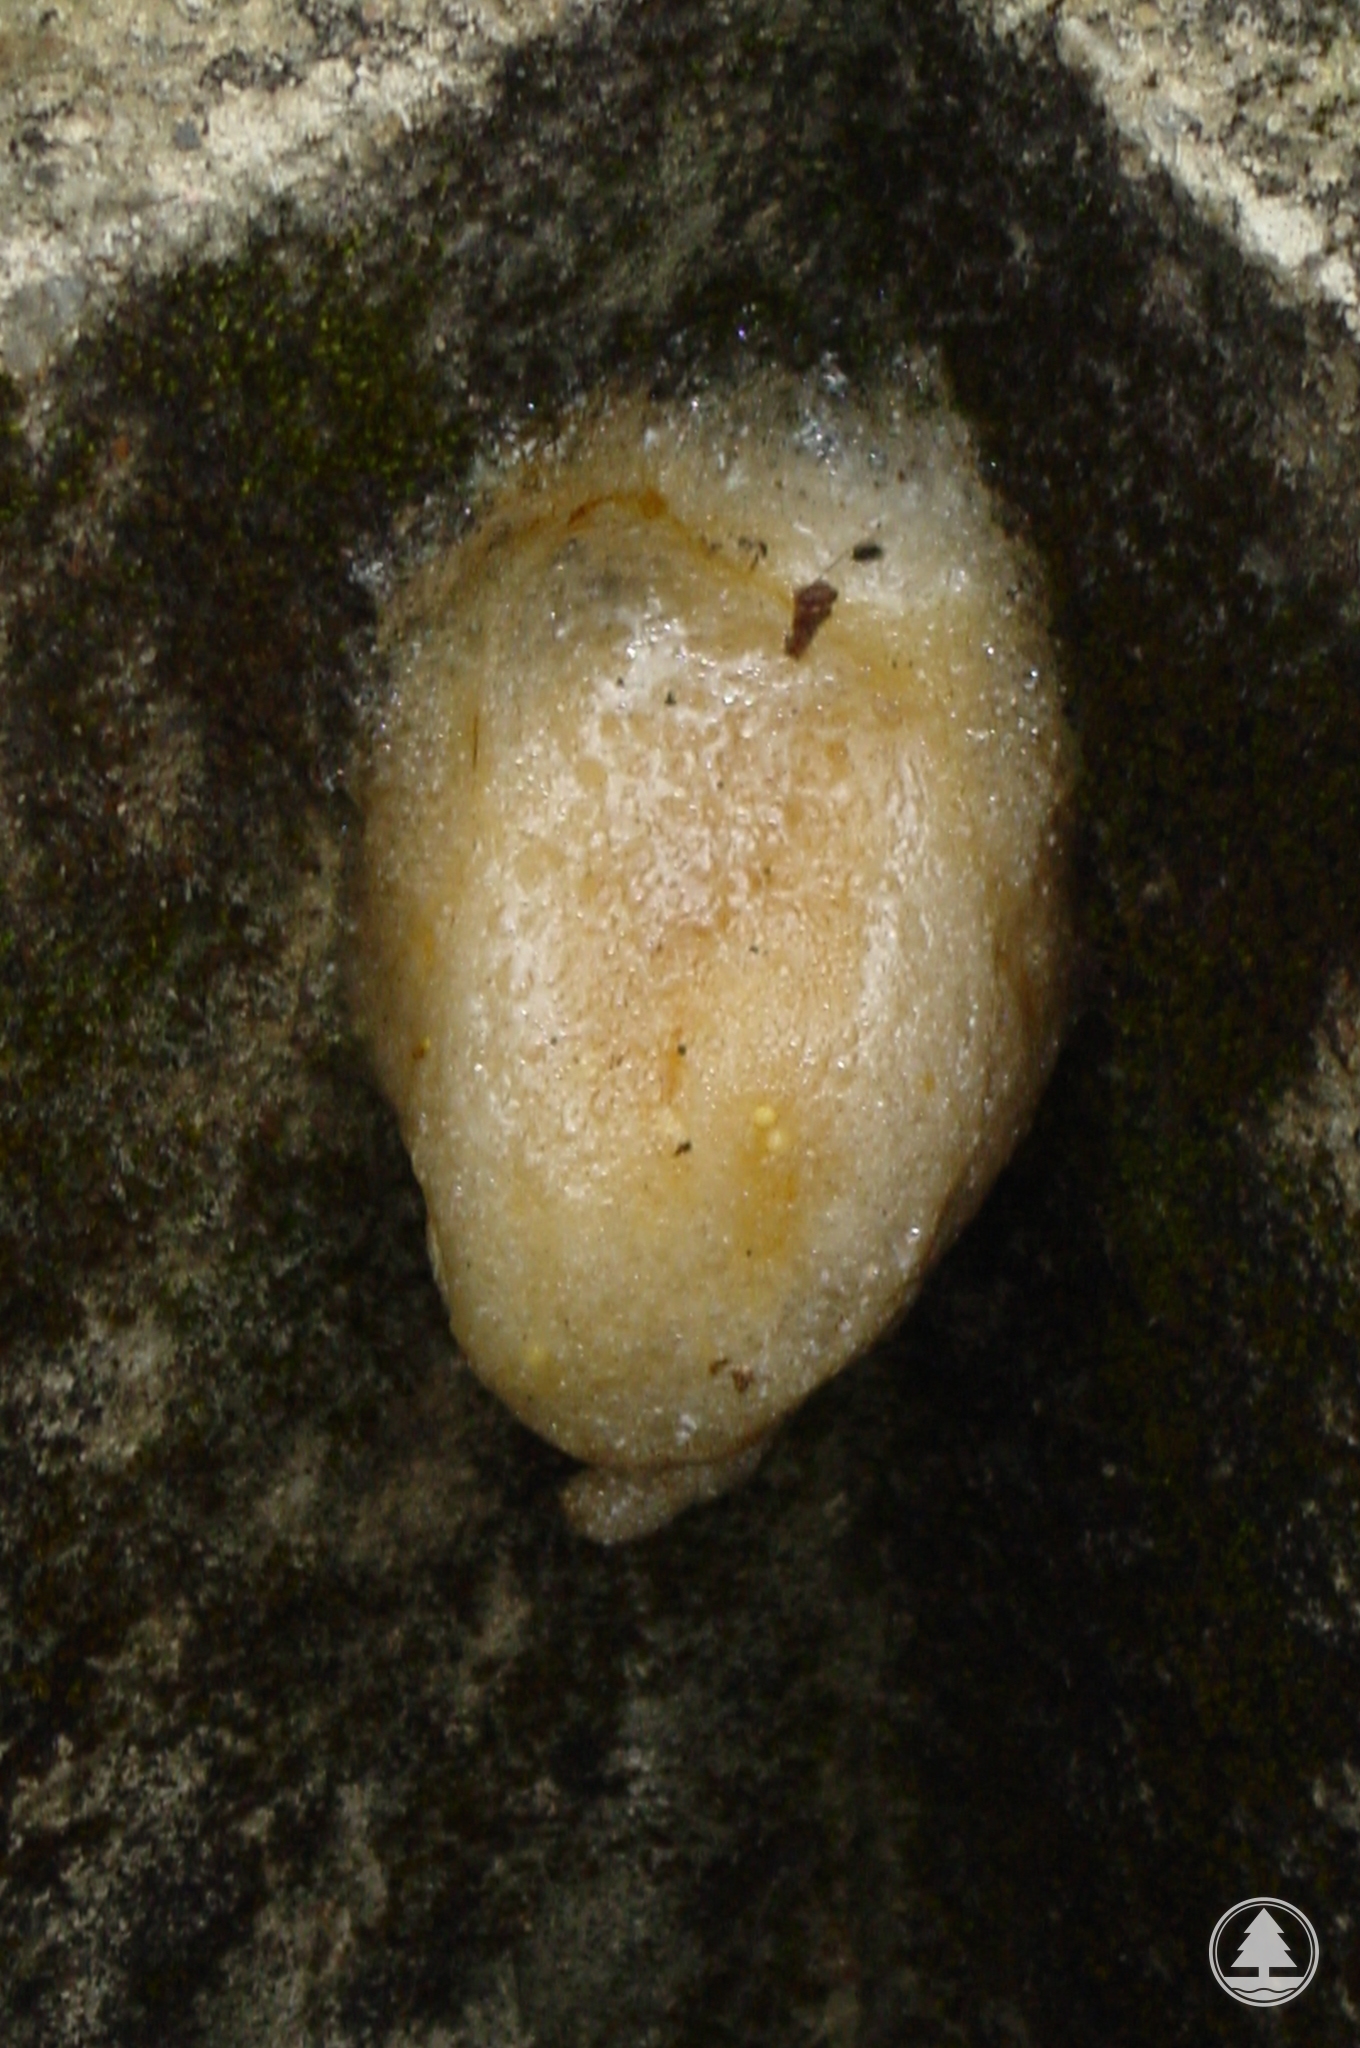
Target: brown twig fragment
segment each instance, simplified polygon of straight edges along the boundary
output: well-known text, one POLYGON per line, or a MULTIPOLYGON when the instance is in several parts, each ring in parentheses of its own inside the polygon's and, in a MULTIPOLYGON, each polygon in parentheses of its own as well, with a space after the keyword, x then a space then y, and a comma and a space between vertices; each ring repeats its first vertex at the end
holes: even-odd
POLYGON ((784 652, 796 660, 806 651, 816 633, 829 616, 838 596, 837 589, 821 577, 795 591, 792 625, 784 640, 784 652))

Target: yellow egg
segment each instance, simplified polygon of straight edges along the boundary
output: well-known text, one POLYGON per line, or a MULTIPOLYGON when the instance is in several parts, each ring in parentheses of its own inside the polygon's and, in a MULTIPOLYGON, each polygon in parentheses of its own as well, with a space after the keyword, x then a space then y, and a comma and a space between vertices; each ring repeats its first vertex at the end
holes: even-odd
POLYGON ((861 405, 772 373, 683 405, 618 396, 580 415, 551 450, 501 471, 470 534, 411 578, 384 621, 393 690, 368 772, 359 940, 360 1018, 427 1202, 431 1256, 457 1339, 474 1371, 528 1424, 589 1467, 566 1490, 573 1521, 603 1541, 640 1534, 748 1473, 778 1420, 871 1343, 908 1306, 929 1266, 973 1212, 1028 1122, 1055 1060, 1065 1015, 1069 931, 1063 885, 1063 817, 1071 769, 1032 567, 996 525, 965 430, 939 406, 922 413, 882 391, 861 405))

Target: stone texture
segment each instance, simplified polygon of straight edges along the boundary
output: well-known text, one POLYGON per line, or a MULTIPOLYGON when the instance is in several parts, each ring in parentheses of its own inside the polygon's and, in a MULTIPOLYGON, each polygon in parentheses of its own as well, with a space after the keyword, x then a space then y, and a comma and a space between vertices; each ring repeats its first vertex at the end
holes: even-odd
MULTIPOLYGON (((1164 46, 1158 77, 1241 34, 1246 16, 657 3, 550 16, 333 6, 141 10, 176 60, 63 9, 6 12, 10 217, 0 478, 0 1302, 0 2030, 11 2043, 796 2043, 1221 2041, 1241 2031, 1203 1965, 1211 1925, 1237 1897, 1275 1890, 1312 1914, 1323 1944, 1317 1983, 1271 2023, 1283 2040, 1341 2044, 1360 2033, 1356 1739, 1360 1301, 1346 1142, 1357 948, 1354 340, 1323 270, 1348 249, 1338 186, 1295 177, 1293 92, 1248 93, 1251 128, 1284 114, 1270 178, 1219 128, 1219 162, 1313 221, 1291 265, 1152 148, 1076 24, 1121 54, 1164 46), (625 372, 673 389, 754 352, 837 375, 939 362, 976 423, 993 479, 1045 558, 1084 764, 1086 1008, 1031 1142, 897 1339, 818 1396, 745 1492, 611 1557, 569 1538, 554 1500, 563 1469, 458 1372, 426 1265, 418 1197, 350 1038, 343 982, 353 760, 374 695, 373 594, 460 516, 472 463, 501 436, 531 437, 577 385, 625 372), (192 232, 173 199, 142 207, 143 255, 126 234, 124 176, 207 178, 230 93, 260 115, 250 177, 192 232), (451 88, 397 131, 364 128, 362 66, 405 78, 441 35, 451 88), (354 129, 349 172, 289 143, 288 109, 341 65, 354 129), (78 102, 133 140, 121 171, 70 130, 78 102), (13 295, 73 279, 33 316, 13 295)), ((1262 14, 1257 54, 1346 34, 1306 8, 1262 14)))
POLYGON ((503 50, 561 23, 571 12, 566 0, 517 0, 453 6, 442 0, 145 0, 100 7, 18 0, 0 24, 0 131, 9 146, 0 157, 0 360, 19 378, 33 377, 124 289, 165 273, 178 262, 231 251, 250 225, 284 202, 312 215, 333 209, 348 187, 376 172, 399 139, 456 106, 483 102, 503 50))
POLYGON ((1351 334, 1360 330, 1357 280, 1355 127, 1360 107, 1360 37, 1348 11, 1335 5, 1249 8, 1202 4, 1117 6, 1083 4, 1060 10, 1055 37, 1061 58, 1090 81, 1121 135, 1148 166, 1164 172, 1201 214, 1300 298, 1339 308, 1351 334))

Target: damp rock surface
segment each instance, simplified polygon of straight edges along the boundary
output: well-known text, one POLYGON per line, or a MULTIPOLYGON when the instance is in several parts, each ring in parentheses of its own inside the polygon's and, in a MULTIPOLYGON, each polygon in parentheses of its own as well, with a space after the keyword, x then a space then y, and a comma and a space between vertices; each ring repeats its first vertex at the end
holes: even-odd
MULTIPOLYGON (((950 6, 654 4, 564 17, 491 63, 484 98, 407 127, 316 215, 285 206, 78 318, 40 365, 0 389, 0 1473, 0 2034, 24 2048, 201 2044, 676 2044, 1235 2042, 1241 2027, 1205 1969, 1211 1926, 1247 1890, 1278 1891, 1313 1918, 1323 1958, 1308 1994, 1271 2021, 1282 2042, 1337 2048, 1357 2039, 1360 1324, 1348 1140, 1358 909, 1353 370, 1344 323, 1252 258, 1108 123, 1035 9, 998 39, 950 6), (1084 1009, 1025 1142, 894 1338, 790 1417, 749 1485, 636 1547, 601 1552, 561 1525, 564 1463, 459 1369, 426 1254, 420 1193, 354 1039, 341 984, 360 711, 380 607, 504 436, 531 438, 609 375, 672 395, 693 370, 881 371, 905 349, 943 364, 999 502, 1043 561, 1080 750, 1078 869, 1084 1009)), ((297 47, 328 45, 354 83, 370 8, 304 0, 297 47)), ((183 3, 170 26, 246 48, 260 8, 183 3)), ((1256 10, 1272 40, 1340 18, 1315 5, 1256 10)), ((35 176, 17 219, 61 203, 35 176)), ((80 9, 114 43, 130 12, 80 9)))
POLYGON ((120 291, 144 286, 188 257, 220 256, 239 247, 252 226, 292 207, 318 221, 362 206, 362 184, 411 130, 426 127, 454 100, 472 112, 507 48, 558 26, 572 10, 557 0, 449 7, 440 0, 247 0, 126 0, 112 6, 13 0, 0 24, 0 214, 0 366, 26 383, 68 352, 83 327, 97 326, 120 291))

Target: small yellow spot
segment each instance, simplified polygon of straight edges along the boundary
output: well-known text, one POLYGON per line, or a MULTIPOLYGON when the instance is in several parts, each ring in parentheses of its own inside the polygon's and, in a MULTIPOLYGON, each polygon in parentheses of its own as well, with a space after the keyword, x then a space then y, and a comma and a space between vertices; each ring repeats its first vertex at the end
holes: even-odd
POLYGON ((762 1103, 754 1109, 752 1119, 753 1123, 757 1129, 768 1131, 777 1123, 777 1114, 773 1106, 767 1103, 762 1103))
POLYGON ((541 1343, 534 1341, 526 1346, 524 1356, 525 1367, 532 1372, 539 1372, 548 1363, 548 1352, 541 1343))
POLYGON ((413 1047, 412 1057, 414 1061, 421 1061, 427 1056, 431 1048, 431 1039, 427 1036, 422 1036, 413 1047))
POLYGON ((770 1154, 780 1153, 787 1145, 787 1135, 782 1128, 776 1125, 767 1132, 765 1141, 766 1149, 770 1154))

